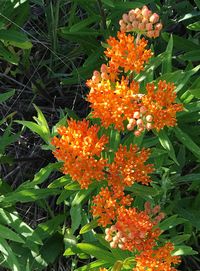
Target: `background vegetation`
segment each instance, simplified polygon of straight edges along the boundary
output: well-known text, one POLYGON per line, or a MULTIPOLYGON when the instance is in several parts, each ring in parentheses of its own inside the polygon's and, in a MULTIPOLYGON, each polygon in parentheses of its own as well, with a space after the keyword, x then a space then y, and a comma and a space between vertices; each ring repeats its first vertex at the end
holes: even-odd
MULTIPOLYGON (((168 218, 163 226, 167 236, 173 236, 177 249, 183 255, 183 261, 179 269, 185 271, 200 270, 199 246, 200 230, 200 169, 199 165, 200 155, 200 128, 199 123, 200 101, 200 71, 200 1, 176 0, 151 1, 101 0, 76 0, 72 1, 62 0, 22 0, 0 0, 0 77, 1 81, 0 102, 0 174, 0 269, 17 271, 54 270, 88 270, 84 265, 90 262, 89 250, 76 246, 82 241, 101 243, 101 238, 97 235, 101 230, 94 231, 80 230, 90 219, 89 207, 86 203, 93 191, 79 191, 79 187, 72 182, 69 176, 62 176, 59 170, 60 164, 55 161, 48 144, 55 131, 57 123, 65 123, 67 117, 79 118, 86 117, 90 111, 88 103, 83 99, 88 91, 84 81, 91 77, 93 71, 101 66, 105 40, 111 35, 115 35, 119 28, 118 22, 124 12, 132 8, 140 7, 145 4, 160 15, 164 28, 161 38, 154 40, 152 47, 156 56, 146 68, 146 78, 138 78, 144 82, 162 78, 175 83, 178 99, 184 104, 185 110, 178 114, 178 128, 165 130, 156 135, 152 133, 137 143, 144 147, 153 147, 152 161, 156 167, 154 187, 146 189, 140 187, 132 192, 136 194, 139 205, 143 200, 154 197, 156 202, 160 203, 168 218)), ((117 134, 112 134, 110 144, 117 144, 117 134)), ((124 139, 127 145, 133 142, 133 138, 130 134, 124 139)), ((101 253, 93 257, 101 259, 101 253)))

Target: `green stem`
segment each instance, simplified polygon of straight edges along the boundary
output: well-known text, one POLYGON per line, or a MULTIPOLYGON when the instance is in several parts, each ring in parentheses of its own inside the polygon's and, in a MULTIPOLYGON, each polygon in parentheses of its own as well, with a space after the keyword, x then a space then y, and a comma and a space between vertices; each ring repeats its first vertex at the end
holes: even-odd
POLYGON ((102 27, 104 31, 107 27, 106 24, 106 18, 105 14, 101 0, 97 0, 97 4, 99 8, 100 13, 102 20, 102 27))

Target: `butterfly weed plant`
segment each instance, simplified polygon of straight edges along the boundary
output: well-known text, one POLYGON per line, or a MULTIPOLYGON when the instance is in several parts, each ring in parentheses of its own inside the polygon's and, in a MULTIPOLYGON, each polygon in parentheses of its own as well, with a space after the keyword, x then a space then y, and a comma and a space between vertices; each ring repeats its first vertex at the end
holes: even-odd
MULTIPOLYGON (((85 119, 79 119, 74 112, 69 110, 51 130, 41 110, 35 105, 38 117, 34 117, 35 121, 16 121, 41 137, 44 142, 43 149, 51 150, 57 161, 49 164, 35 175, 34 179, 23 183, 14 191, 8 188, 2 180, 0 187, 4 194, 0 198, 0 229, 5 235, 0 234, 0 247, 2 266, 15 271, 43 270, 53 264, 58 256, 64 255, 71 265, 68 270, 84 271, 123 271, 127 270, 140 271, 171 271, 180 270, 181 262, 187 259, 186 255, 192 256, 197 261, 196 252, 191 246, 191 237, 196 244, 199 238, 194 236, 200 228, 200 222, 197 210, 199 199, 198 185, 199 177, 196 167, 186 172, 186 159, 190 162, 200 159, 198 141, 186 128, 191 124, 196 125, 198 119, 199 103, 196 98, 191 102, 188 97, 188 81, 199 71, 199 66, 188 65, 186 71, 172 71, 173 36, 169 37, 166 51, 156 56, 152 40, 160 38, 163 25, 158 14, 145 6, 125 12, 119 22, 119 30, 115 36, 110 36, 102 45, 104 49, 103 62, 99 70, 94 70, 92 77, 85 82, 89 92, 84 99, 90 104, 91 112, 85 119), (18 203, 36 203, 47 212, 50 219, 38 225, 34 230, 21 219, 14 206, 18 203), (46 197, 55 197, 62 214, 54 213, 46 197), (182 185, 196 194, 195 198, 187 197, 187 191, 182 198, 179 190, 182 185), (54 172, 60 175, 48 184, 49 177, 54 172)), ((102 1, 108 4, 113 1, 102 1)))

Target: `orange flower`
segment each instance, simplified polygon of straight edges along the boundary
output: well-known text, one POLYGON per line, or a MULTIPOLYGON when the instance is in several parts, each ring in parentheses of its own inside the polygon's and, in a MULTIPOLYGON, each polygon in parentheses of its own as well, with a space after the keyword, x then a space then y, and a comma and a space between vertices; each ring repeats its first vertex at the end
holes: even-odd
POLYGON ((147 90, 147 94, 142 97, 142 102, 143 104, 146 108, 147 112, 146 114, 150 115, 154 118, 151 124, 153 129, 154 128, 158 131, 164 127, 165 126, 175 126, 176 124, 176 113, 179 111, 183 110, 183 108, 182 104, 177 104, 175 101, 176 97, 176 93, 174 91, 175 87, 173 83, 166 83, 166 81, 159 81, 157 87, 152 83, 147 84, 146 88, 147 90))
POLYGON ((112 224, 113 222, 116 218, 117 210, 118 210, 120 206, 130 206, 131 203, 133 199, 129 195, 125 196, 123 192, 119 190, 118 193, 115 193, 107 187, 105 188, 101 188, 101 190, 99 194, 93 198, 93 204, 94 204, 91 209, 92 209, 92 213, 94 217, 98 217, 98 224, 104 226, 102 227, 106 227, 108 224, 112 224))
POLYGON ((108 269, 104 268, 100 268, 99 271, 108 271, 108 269))
POLYGON ((112 124, 114 124, 115 128, 120 130, 124 130, 124 121, 125 121, 132 116, 133 111, 139 109, 138 99, 137 95, 139 91, 139 85, 136 81, 132 81, 129 86, 129 80, 122 78, 121 82, 117 82, 115 84, 108 80, 103 80, 99 83, 97 83, 92 80, 87 81, 87 85, 92 89, 86 99, 91 103, 92 110, 93 109, 92 113, 94 118, 100 118, 103 126, 106 128, 112 124))
POLYGON ((126 34, 122 32, 118 32, 117 35, 118 41, 115 37, 110 37, 107 41, 109 46, 108 47, 105 52, 105 54, 109 59, 110 57, 109 65, 115 65, 117 70, 120 67, 124 69, 125 72, 132 71, 137 72, 135 73, 140 73, 140 71, 144 69, 144 65, 149 59, 152 55, 152 53, 150 49, 149 50, 145 49, 147 45, 147 41, 144 39, 139 40, 137 44, 137 46, 134 42, 134 38, 131 34, 126 35, 126 34))
POLYGON ((79 182, 82 188, 87 188, 88 186, 94 179, 98 181, 104 179, 104 175, 103 170, 106 165, 106 160, 100 157, 101 153, 104 148, 106 143, 108 142, 107 138, 103 135, 99 140, 98 135, 99 128, 96 125, 89 127, 89 122, 85 120, 77 122, 71 119, 68 123, 68 127, 61 126, 61 127, 57 129, 60 136, 60 138, 54 137, 51 144, 57 148, 53 153, 56 158, 64 162, 63 169, 63 174, 70 174, 73 180, 79 182))
POLYGON ((132 146, 131 144, 129 151, 126 146, 124 146, 120 145, 119 149, 118 150, 115 154, 115 156, 114 160, 112 164, 109 164, 109 168, 108 183, 118 190, 119 188, 118 187, 130 186, 135 182, 141 182, 141 183, 146 185, 152 181, 148 175, 148 174, 152 173, 153 169, 153 165, 151 164, 145 164, 145 163, 149 157, 150 153, 149 149, 143 149, 139 151, 138 147, 136 145, 132 146))
POLYGON ((118 247, 123 250, 136 251, 134 250, 142 251, 148 249, 148 250, 156 245, 156 240, 161 232, 158 228, 154 230, 155 223, 145 211, 139 212, 134 208, 129 208, 127 209, 122 206, 117 210, 117 220, 115 224, 109 228, 106 229, 106 235, 105 239, 110 242, 110 247, 114 248, 118 247))
POLYGON ((136 267, 132 269, 134 270, 132 271, 175 271, 178 269, 176 269, 171 265, 174 264, 178 264, 180 261, 180 257, 176 256, 171 256, 171 253, 174 248, 172 243, 166 243, 164 246, 159 248, 155 250, 151 250, 143 251, 140 255, 136 256, 136 267))

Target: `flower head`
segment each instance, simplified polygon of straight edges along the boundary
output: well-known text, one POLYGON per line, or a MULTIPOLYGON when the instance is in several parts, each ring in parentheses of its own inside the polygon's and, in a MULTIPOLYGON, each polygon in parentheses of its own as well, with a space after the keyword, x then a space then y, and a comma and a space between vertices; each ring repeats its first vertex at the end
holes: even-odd
POLYGON ((114 124, 115 128, 119 130, 124 130, 124 121, 126 121, 128 117, 131 117, 133 111, 138 109, 139 106, 137 97, 134 96, 139 92, 139 84, 133 80, 130 84, 127 79, 123 78, 115 83, 108 80, 103 80, 97 83, 92 80, 87 80, 87 85, 91 88, 90 92, 87 97, 87 99, 91 104, 91 108, 93 109, 92 113, 94 118, 100 118, 103 126, 107 128, 112 124, 114 124))
POLYGON ((120 189, 117 194, 109 188, 107 187, 105 188, 101 188, 101 190, 99 194, 93 198, 93 202, 92 211, 93 217, 98 217, 98 224, 104 226, 102 227, 106 227, 108 224, 112 224, 114 220, 115 222, 117 212, 120 206, 130 206, 131 203, 133 199, 128 195, 126 196, 120 189))
POLYGON ((140 255, 136 256, 136 265, 134 269, 133 267, 133 271, 155 271, 153 270, 160 271, 174 271, 178 270, 176 269, 171 265, 178 264, 180 261, 180 257, 176 256, 172 256, 171 253, 174 248, 172 243, 166 243, 164 246, 157 249, 153 249, 145 251, 143 251, 140 255))
POLYGON ((107 138, 103 135, 99 140, 98 135, 99 128, 96 125, 89 127, 89 122, 85 120, 77 122, 73 120, 68 120, 68 127, 62 126, 58 128, 58 132, 61 137, 53 137, 52 144, 57 148, 53 153, 56 158, 64 162, 63 169, 63 174, 70 174, 73 180, 79 181, 81 188, 87 188, 90 183, 94 180, 100 180, 104 179, 104 175, 103 170, 107 163, 105 159, 101 158, 101 153, 104 148, 106 143, 108 142, 107 138))
POLYGON ((158 131, 164 127, 165 126, 175 126, 176 124, 176 113, 182 110, 183 108, 182 104, 177 104, 175 101, 176 97, 176 93, 174 91, 175 87, 173 83, 166 83, 166 81, 159 81, 157 85, 157 87, 154 83, 150 83, 146 85, 147 94, 142 97, 142 102, 146 109, 146 114, 145 114, 147 122, 150 121, 151 123, 151 128, 155 128, 158 131), (152 117, 151 122, 147 117, 147 116, 152 117))
POLYGON ((137 8, 129 11, 128 14, 123 14, 122 18, 119 22, 120 26, 120 30, 123 32, 128 32, 132 31, 137 33, 142 34, 150 38, 155 38, 159 36, 162 28, 162 26, 161 22, 159 22, 160 19, 158 14, 157 13, 153 13, 153 15, 151 10, 149 10, 147 6, 143 6, 142 9, 137 8))
POLYGON ((150 149, 145 149, 139 150, 136 145, 132 146, 131 144, 129 151, 126 146, 120 145, 119 149, 115 154, 114 162, 108 165, 109 170, 108 181, 109 185, 113 186, 113 189, 117 190, 121 187, 130 186, 135 182, 140 182, 146 185, 151 182, 149 175, 153 170, 153 164, 146 164, 146 162, 149 157, 150 153, 150 149))
POLYGON ((110 57, 109 65, 112 65, 116 67, 116 69, 123 68, 124 72, 133 71, 137 73, 141 73, 139 72, 144 69, 144 65, 149 59, 152 55, 151 49, 147 50, 146 47, 148 42, 144 39, 139 40, 137 44, 134 43, 134 38, 131 34, 126 35, 126 34, 122 32, 118 32, 117 35, 117 39, 113 37, 110 37, 107 41, 109 46, 105 52, 105 54, 109 59, 110 57))
POLYGON ((110 228, 106 228, 106 235, 105 239, 110 242, 112 248, 118 247, 123 250, 135 251, 142 251, 148 249, 148 250, 156 245, 156 240, 161 232, 158 228, 154 228, 155 224, 156 224, 145 211, 138 212, 136 208, 129 208, 127 209, 122 206, 117 210, 117 216, 116 223, 110 228))

